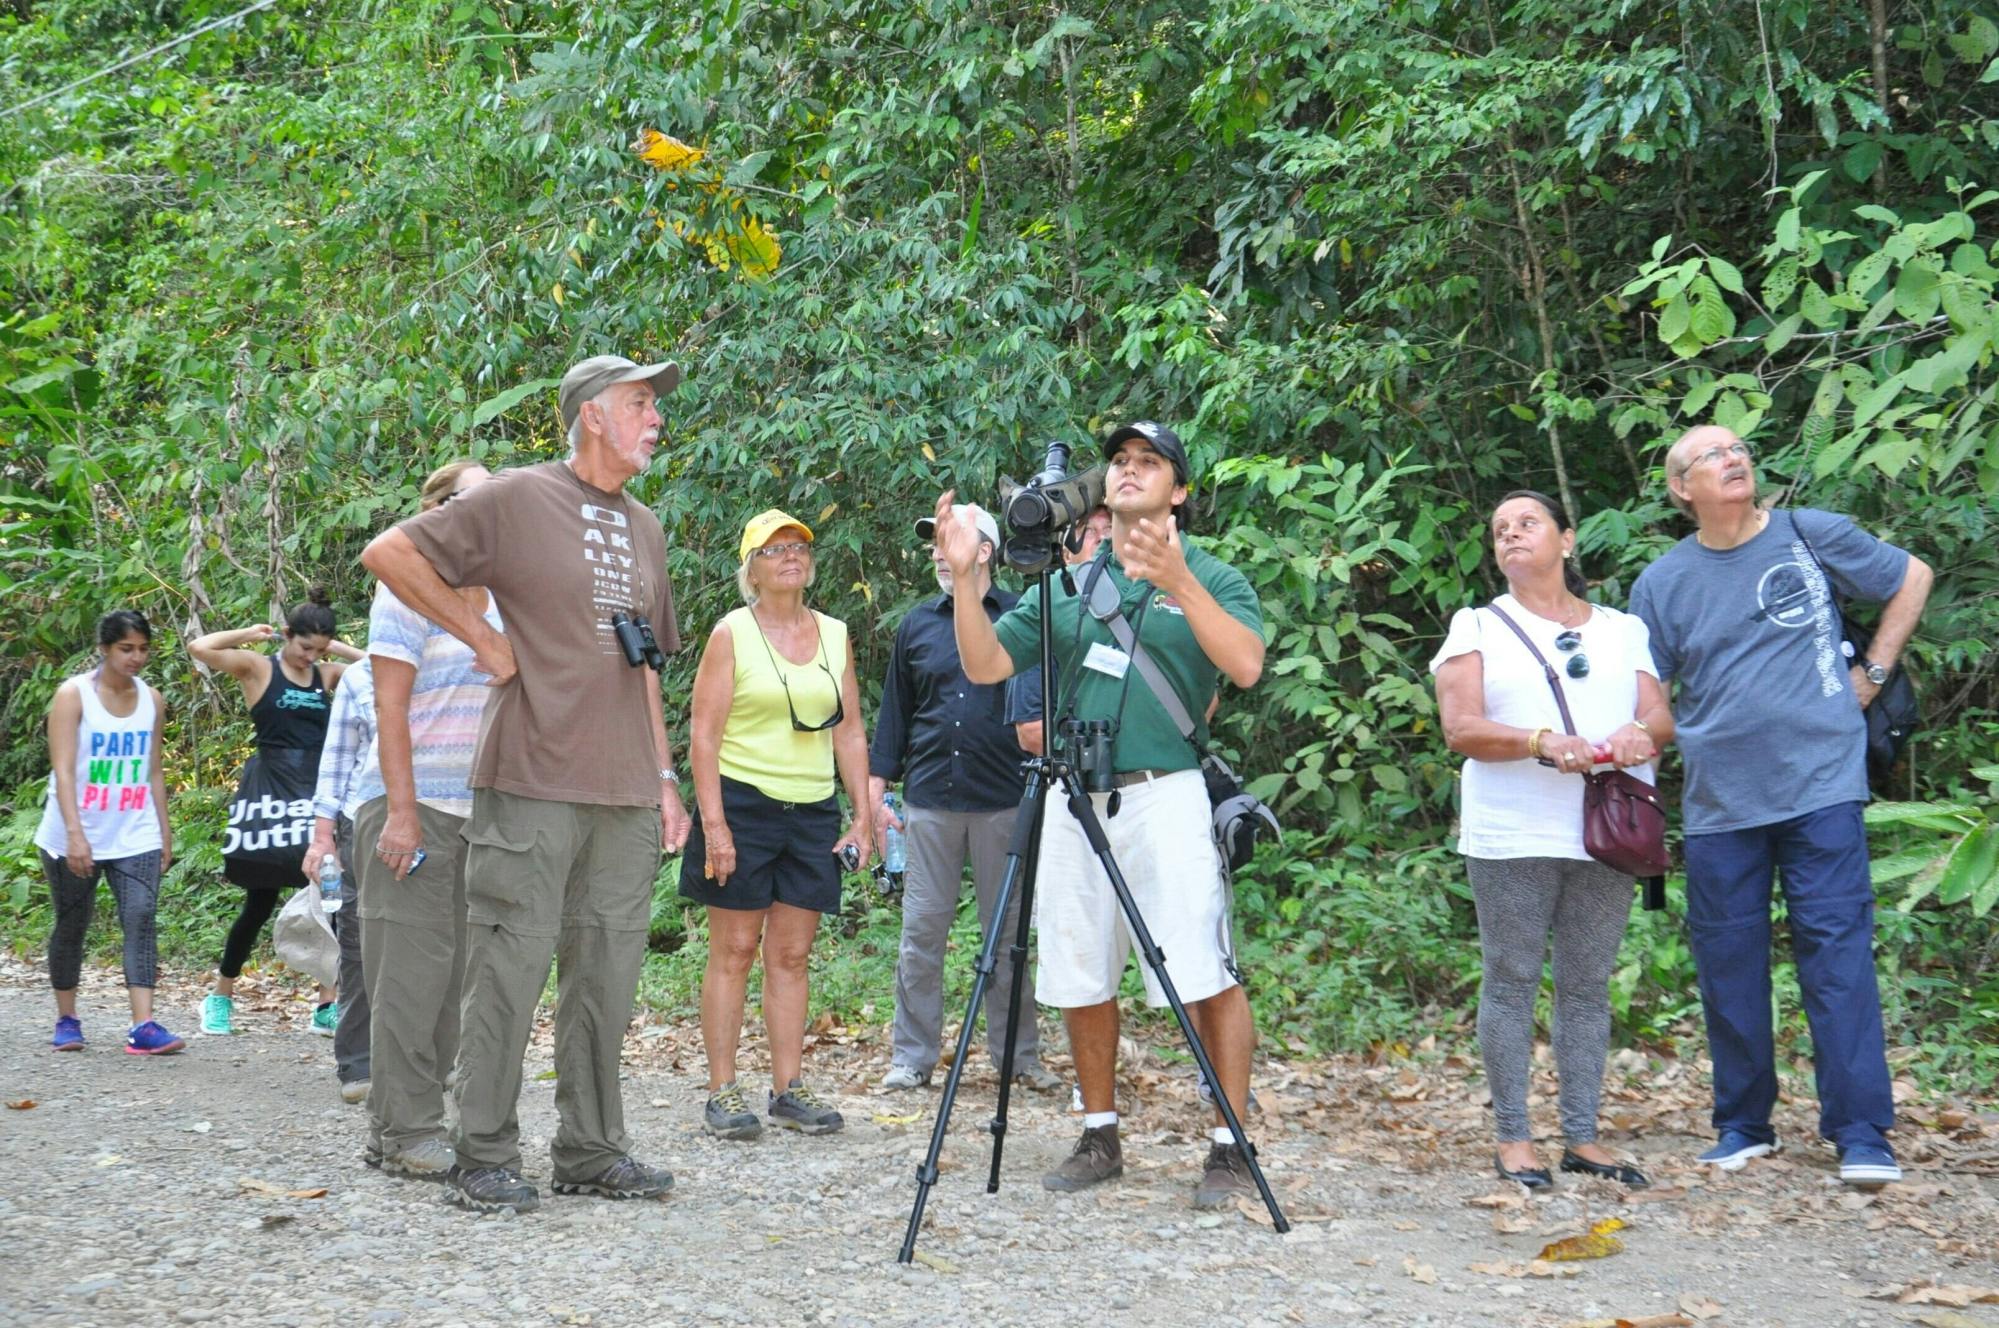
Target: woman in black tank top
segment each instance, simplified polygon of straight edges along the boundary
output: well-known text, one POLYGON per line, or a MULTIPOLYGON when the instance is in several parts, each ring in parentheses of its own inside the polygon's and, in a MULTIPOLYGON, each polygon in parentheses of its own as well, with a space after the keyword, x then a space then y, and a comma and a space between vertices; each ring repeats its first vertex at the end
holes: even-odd
MULTIPOLYGON (((334 639, 335 623, 325 592, 315 587, 307 601, 291 609, 282 634, 265 625, 208 634, 188 645, 195 660, 236 678, 249 702, 258 750, 245 765, 231 807, 224 842, 224 878, 245 889, 244 904, 225 942, 214 991, 205 999, 200 1015, 204 1035, 233 1033, 233 990, 250 950, 280 901, 282 891, 299 885, 299 860, 312 828, 310 805, 330 710, 330 696, 346 665, 320 662, 323 655, 358 661, 363 653, 334 639), (284 643, 275 655, 248 647, 275 639, 284 643)), ((336 1015, 333 990, 322 985, 313 1029, 330 1034, 336 1015)))

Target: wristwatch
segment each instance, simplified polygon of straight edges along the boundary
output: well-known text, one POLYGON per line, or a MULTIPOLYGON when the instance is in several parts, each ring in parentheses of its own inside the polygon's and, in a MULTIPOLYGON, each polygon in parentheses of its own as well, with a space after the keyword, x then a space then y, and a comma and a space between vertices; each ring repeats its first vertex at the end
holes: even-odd
POLYGON ((1862 658, 1859 662, 1864 675, 1868 681, 1878 687, 1884 685, 1889 675, 1890 670, 1885 666, 1862 658))
POLYGON ((671 783, 676 785, 681 781, 676 769, 670 768, 662 768, 659 772, 659 777, 662 782, 671 783))

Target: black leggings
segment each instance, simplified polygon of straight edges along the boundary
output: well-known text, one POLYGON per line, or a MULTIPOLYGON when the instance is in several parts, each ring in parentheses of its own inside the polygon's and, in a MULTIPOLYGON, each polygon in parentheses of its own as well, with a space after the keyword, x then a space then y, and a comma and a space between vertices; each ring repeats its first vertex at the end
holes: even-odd
POLYGON ((221 975, 232 980, 239 976, 260 934, 280 905, 280 890, 246 888, 243 906, 226 939, 219 967, 221 975))

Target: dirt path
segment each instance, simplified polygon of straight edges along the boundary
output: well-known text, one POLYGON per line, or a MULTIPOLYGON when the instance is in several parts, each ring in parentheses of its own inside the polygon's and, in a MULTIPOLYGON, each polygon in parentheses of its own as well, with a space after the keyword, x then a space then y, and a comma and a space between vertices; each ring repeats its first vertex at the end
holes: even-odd
MULTIPOLYGON (((1099 1194, 1048 1196, 1037 1176, 1066 1152, 1078 1128, 1065 1103, 1031 1096, 1015 1109, 1001 1193, 984 1193, 992 1075, 969 1075, 915 1267, 894 1261, 938 1094, 876 1095, 885 1054, 871 1041, 823 1029, 807 1061, 815 1080, 839 1092, 848 1130, 823 1140, 773 1133, 750 1145, 711 1141, 696 1128, 703 1083, 691 1030, 645 1027, 629 1043, 625 1106, 641 1155, 677 1172, 675 1196, 649 1205, 552 1198, 533 1216, 476 1219, 440 1203, 437 1188, 388 1180, 358 1163, 361 1113, 335 1096, 329 1043, 301 1032, 308 1009, 274 986, 245 1006, 246 1033, 154 1060, 120 1053, 122 992, 101 972, 85 978, 86 1054, 54 1055, 45 1044, 53 1011, 37 968, 0 959, 0 1101, 0 1144, 0 1325, 471 1325, 728 1323, 863 1325, 1253 1324, 1564 1325, 1625 1319, 1708 1325, 1999 1324, 1999 1305, 1950 1308, 1964 1292, 1904 1291, 1928 1304, 1865 1297, 1890 1285, 1999 1286, 1999 1117, 1909 1103, 1899 1139, 1910 1179, 1872 1198, 1844 1194, 1800 1104, 1784 1110, 1789 1152, 1734 1176, 1709 1176, 1677 1160, 1697 1148, 1698 1096, 1691 1071, 1624 1056, 1605 1104, 1612 1146, 1630 1150, 1658 1187, 1636 1203, 1605 1182, 1569 1184, 1533 1201, 1492 1179, 1471 1067, 1434 1056, 1423 1067, 1259 1066, 1263 1111, 1251 1118, 1266 1169, 1297 1226, 1283 1237, 1243 1215, 1196 1215, 1187 1202, 1203 1151, 1187 1073, 1146 1054, 1126 1093, 1126 1179, 1099 1194), (1610 1216, 1625 1221, 1623 1253, 1591 1262, 1535 1266, 1541 1247, 1610 1216)), ((529 1176, 546 1186, 554 1084, 530 1077, 521 1112, 529 1176)), ((192 988, 163 988, 162 1010, 176 1032, 191 1028, 192 988)), ((530 1075, 549 1066, 538 1038, 530 1075)))

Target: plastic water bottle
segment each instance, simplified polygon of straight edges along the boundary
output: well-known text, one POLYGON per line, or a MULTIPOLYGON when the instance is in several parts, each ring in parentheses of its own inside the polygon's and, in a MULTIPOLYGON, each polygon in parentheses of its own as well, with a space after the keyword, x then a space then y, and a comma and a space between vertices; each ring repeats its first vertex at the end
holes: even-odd
MULTIPOLYGON (((892 822, 886 823, 883 846, 884 869, 887 875, 888 889, 893 893, 902 893, 906 868, 906 846, 904 833, 892 822)), ((899 800, 893 791, 884 794, 884 804, 893 816, 900 816, 899 800)))
POLYGON ((342 908, 342 873, 337 857, 331 853, 322 857, 318 875, 322 906, 327 913, 336 913, 342 908))

